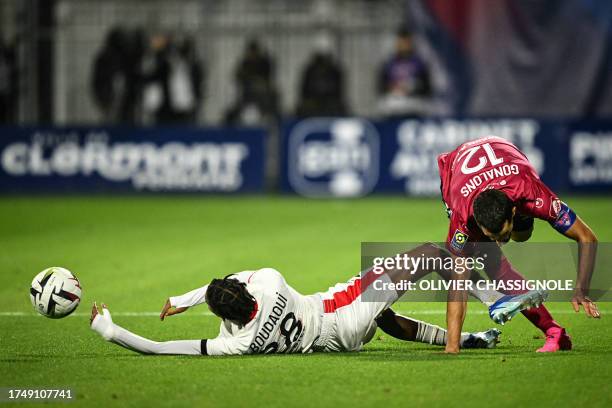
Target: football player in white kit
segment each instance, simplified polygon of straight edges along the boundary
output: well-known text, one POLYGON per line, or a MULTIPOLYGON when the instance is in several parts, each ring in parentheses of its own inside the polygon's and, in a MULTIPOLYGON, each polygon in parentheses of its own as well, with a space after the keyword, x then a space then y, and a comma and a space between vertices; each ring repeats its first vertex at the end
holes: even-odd
MULTIPOLYGON (((335 285, 326 291, 309 295, 302 295, 287 284, 283 276, 272 267, 257 270, 240 272, 221 279, 213 279, 211 283, 182 295, 169 298, 160 315, 161 319, 184 311, 192 307, 206 302, 213 313, 222 319, 219 335, 213 339, 155 342, 132 333, 113 322, 110 312, 104 304, 100 311, 95 303, 92 309, 91 328, 107 340, 134 351, 145 354, 214 355, 233 355, 267 353, 292 353, 357 351, 373 337, 377 327, 392 336, 403 340, 423 342, 442 346, 446 344, 446 330, 440 327, 396 314, 389 308, 404 292, 396 290, 377 292, 370 296, 364 296, 373 286, 374 280, 380 280, 384 283, 395 282, 402 278, 419 279, 422 275, 406 274, 395 269, 379 275, 370 270, 344 283, 335 285)), ((485 332, 461 334, 461 348, 493 348, 498 341, 500 330, 492 329, 485 332)), ((511 306, 518 311, 529 306, 526 301, 511 306)), ((422 248, 435 252, 441 249, 426 243, 422 248)))

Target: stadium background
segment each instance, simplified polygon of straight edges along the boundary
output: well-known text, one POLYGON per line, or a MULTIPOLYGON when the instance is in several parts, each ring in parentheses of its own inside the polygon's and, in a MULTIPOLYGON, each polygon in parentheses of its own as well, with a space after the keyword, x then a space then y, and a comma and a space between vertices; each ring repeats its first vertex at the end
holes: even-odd
MULTIPOLYGON (((435 155, 470 139, 493 133, 511 139, 531 158, 547 184, 556 189, 595 230, 602 242, 612 239, 610 193, 612 189, 612 6, 606 1, 575 0, 501 1, 470 0, 246 1, 176 1, 0 0, 0 266, 1 386, 71 386, 81 406, 133 405, 204 406, 291 405, 326 406, 334 404, 456 406, 483 400, 498 405, 610 405, 610 306, 602 303, 603 319, 595 323, 572 313, 568 304, 552 304, 550 308, 575 338, 575 351, 561 355, 537 356, 532 352, 544 341, 522 318, 505 327, 503 341, 497 350, 465 353, 458 358, 437 355, 434 347, 398 343, 381 334, 358 355, 257 357, 238 359, 143 358, 104 343, 87 329, 87 309, 92 300, 107 301, 120 323, 146 336, 161 339, 215 336, 218 323, 202 309, 160 324, 154 316, 166 298, 233 271, 268 266, 278 268, 295 288, 304 293, 321 290, 358 272, 360 241, 439 241, 446 235, 447 223, 439 201, 435 155), (27 297, 27 285, 35 273, 53 264, 67 267, 78 275, 84 287, 84 300, 75 317, 54 321, 36 317, 27 297), (403 40, 412 44, 413 51, 396 79, 383 81, 380 76, 403 40), (238 67, 250 45, 265 57, 238 76, 238 67), (306 65, 325 65, 310 83, 303 78, 306 65), (120 51, 104 48, 113 32, 121 39, 120 51)), ((407 304, 399 308, 421 319, 444 324, 444 304, 407 304)), ((475 330, 492 326, 482 307, 471 305, 465 328, 475 330)), ((540 242, 564 241, 540 222, 533 239, 540 242)))

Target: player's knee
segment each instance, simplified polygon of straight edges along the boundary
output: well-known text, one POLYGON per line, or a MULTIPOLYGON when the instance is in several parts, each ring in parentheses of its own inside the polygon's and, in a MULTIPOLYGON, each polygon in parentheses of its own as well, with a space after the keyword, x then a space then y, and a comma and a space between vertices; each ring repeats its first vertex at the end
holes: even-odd
POLYGON ((383 325, 391 320, 393 320, 395 316, 395 312, 391 309, 389 308, 387 309, 386 309, 375 318, 376 323, 380 326, 383 325))

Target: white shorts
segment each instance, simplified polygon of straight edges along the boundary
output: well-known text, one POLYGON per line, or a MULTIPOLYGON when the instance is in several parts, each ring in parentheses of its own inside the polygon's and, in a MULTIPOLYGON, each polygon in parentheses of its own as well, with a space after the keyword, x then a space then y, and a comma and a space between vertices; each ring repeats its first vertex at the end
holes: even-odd
MULTIPOLYGON (((394 291, 377 296, 375 301, 368 301, 362 300, 362 293, 370 289, 374 279, 385 282, 390 280, 387 275, 378 276, 369 271, 362 277, 354 277, 346 283, 339 283, 325 292, 319 293, 323 301, 324 312, 320 339, 316 343, 316 349, 329 352, 338 351, 357 351, 373 337, 377 327, 375 320, 381 313, 392 305, 399 298, 394 291)), ((373 296, 367 296, 369 300, 373 296)))

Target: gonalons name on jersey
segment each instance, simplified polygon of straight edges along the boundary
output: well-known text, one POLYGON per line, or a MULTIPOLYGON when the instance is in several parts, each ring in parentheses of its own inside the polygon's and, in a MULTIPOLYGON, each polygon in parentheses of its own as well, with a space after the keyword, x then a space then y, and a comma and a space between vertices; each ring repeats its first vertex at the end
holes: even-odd
POLYGON ((518 165, 514 164, 506 165, 499 166, 482 172, 474 176, 467 182, 462 186, 460 190, 463 197, 467 197, 470 193, 474 191, 484 182, 489 182, 497 178, 502 177, 506 177, 512 175, 519 175, 519 169, 518 165))

